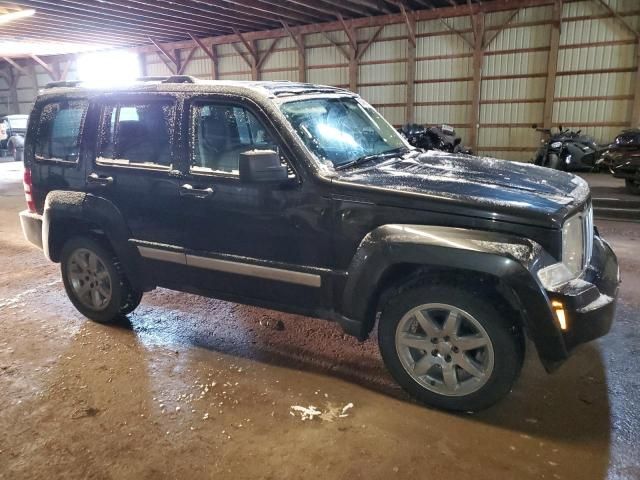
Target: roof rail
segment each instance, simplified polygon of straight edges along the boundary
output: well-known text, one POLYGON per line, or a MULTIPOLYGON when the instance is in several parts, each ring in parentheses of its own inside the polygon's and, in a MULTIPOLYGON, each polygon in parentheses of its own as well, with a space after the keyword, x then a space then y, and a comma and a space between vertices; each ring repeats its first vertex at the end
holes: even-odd
POLYGON ((135 79, 135 81, 141 82, 150 81, 148 82, 155 81, 164 81, 170 78, 169 76, 143 76, 135 79))
POLYGON ((189 75, 172 75, 161 81, 164 83, 196 83, 197 81, 198 80, 194 77, 189 75))
POLYGON ((44 87, 46 89, 64 87, 76 87, 82 83, 81 81, 77 80, 75 81, 55 81, 47 83, 44 87))

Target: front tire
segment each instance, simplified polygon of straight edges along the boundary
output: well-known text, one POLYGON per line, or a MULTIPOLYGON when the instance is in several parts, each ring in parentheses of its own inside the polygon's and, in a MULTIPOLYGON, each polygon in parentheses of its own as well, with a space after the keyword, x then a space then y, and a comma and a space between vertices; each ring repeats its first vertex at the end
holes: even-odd
POLYGON ((86 237, 74 237, 66 242, 63 248, 61 256, 61 265, 62 277, 66 292, 69 298, 78 311, 88 318, 100 323, 111 323, 134 310, 140 302, 142 297, 142 292, 132 288, 123 272, 117 257, 107 248, 94 239, 86 237))
POLYGON ((401 293, 389 301, 382 311, 378 333, 379 346, 385 364, 396 381, 413 396, 425 404, 452 411, 474 411, 486 408, 498 401, 509 392, 520 373, 524 356, 523 344, 520 333, 494 305, 476 292, 448 286, 414 287, 401 293))

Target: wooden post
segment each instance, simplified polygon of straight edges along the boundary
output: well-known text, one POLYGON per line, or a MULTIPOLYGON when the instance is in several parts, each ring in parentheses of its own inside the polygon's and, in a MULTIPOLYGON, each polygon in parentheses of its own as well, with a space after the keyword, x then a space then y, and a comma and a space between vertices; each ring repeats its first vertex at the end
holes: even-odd
POLYGON ((306 76, 306 56, 304 38, 304 34, 298 34, 295 41, 298 46, 298 78, 299 82, 305 83, 307 81, 306 76))
POLYGON ((548 129, 552 127, 554 101, 557 69, 558 55, 560 40, 562 17, 562 0, 556 0, 553 6, 552 24, 551 28, 550 47, 548 57, 548 62, 545 93, 545 101, 543 113, 543 128, 548 129))
POLYGON ((472 17, 472 21, 474 29, 473 74, 472 97, 472 107, 470 119, 471 129, 469 137, 469 143, 474 152, 477 152, 478 146, 478 140, 480 116, 481 80, 482 74, 484 55, 483 39, 484 35, 484 13, 477 13, 472 17))
POLYGON ((33 92, 33 97, 34 99, 38 96, 39 92, 39 87, 37 74, 35 70, 35 66, 33 63, 29 62, 27 69, 32 80, 33 92))
POLYGON ((211 48, 211 54, 210 58, 212 63, 211 68, 212 79, 216 81, 219 77, 219 75, 218 58, 216 45, 212 45, 211 48))
POLYGON ((8 113, 13 113, 17 114, 20 113, 19 108, 18 96, 17 91, 17 84, 20 76, 20 72, 16 70, 16 72, 9 64, 8 69, 8 78, 9 93, 8 104, 10 112, 8 113))
POLYGON ((140 67, 140 72, 142 77, 144 77, 148 76, 148 72, 146 60, 146 53, 142 52, 141 51, 138 55, 138 60, 140 67))
POLYGON ((251 56, 252 61, 251 62, 251 76, 254 81, 260 80, 260 70, 258 66, 258 53, 257 46, 255 41, 251 40, 250 43, 252 46, 251 52, 253 52, 251 56))
POLYGON ((630 123, 632 127, 640 127, 640 38, 638 38, 636 42, 636 59, 637 65, 635 85, 634 92, 634 98, 632 114, 630 123))
POLYGON ((415 88, 416 66, 416 46, 417 42, 415 33, 416 29, 416 23, 415 16, 411 15, 411 16, 405 14, 408 32, 408 48, 407 53, 406 76, 407 91, 406 92, 406 119, 408 123, 415 123, 416 119, 415 110, 415 88))

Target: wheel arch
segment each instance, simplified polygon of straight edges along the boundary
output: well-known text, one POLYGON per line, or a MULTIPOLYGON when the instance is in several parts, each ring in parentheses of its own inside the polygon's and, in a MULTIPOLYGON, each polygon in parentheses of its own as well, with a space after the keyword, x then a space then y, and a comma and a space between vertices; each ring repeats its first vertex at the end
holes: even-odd
POLYGON ((348 270, 348 279, 343 296, 342 310, 345 317, 352 319, 349 333, 365 339, 374 327, 377 313, 391 296, 400 289, 408 288, 424 282, 444 282, 463 285, 468 288, 480 285, 485 286, 483 294, 490 294, 501 307, 507 310, 515 325, 532 338, 547 369, 567 356, 562 336, 556 325, 546 293, 541 289, 528 267, 546 254, 532 241, 519 237, 492 232, 445 227, 385 225, 371 232, 363 241, 348 270))
POLYGON ((47 195, 43 215, 43 249, 46 257, 54 262, 60 262, 62 250, 66 241, 76 236, 86 235, 103 241, 116 255, 120 259, 124 272, 133 287, 143 289, 148 282, 145 276, 141 258, 137 250, 128 241, 130 234, 123 216, 113 203, 106 199, 82 192, 52 191, 47 195))

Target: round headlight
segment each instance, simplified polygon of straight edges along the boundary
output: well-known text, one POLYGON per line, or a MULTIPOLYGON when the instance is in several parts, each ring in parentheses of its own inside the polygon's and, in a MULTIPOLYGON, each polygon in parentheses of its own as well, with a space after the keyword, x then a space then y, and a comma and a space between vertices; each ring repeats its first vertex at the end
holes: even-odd
POLYGON ((550 144, 551 148, 560 148, 562 146, 562 142, 561 142, 557 141, 559 142, 554 142, 550 144))

